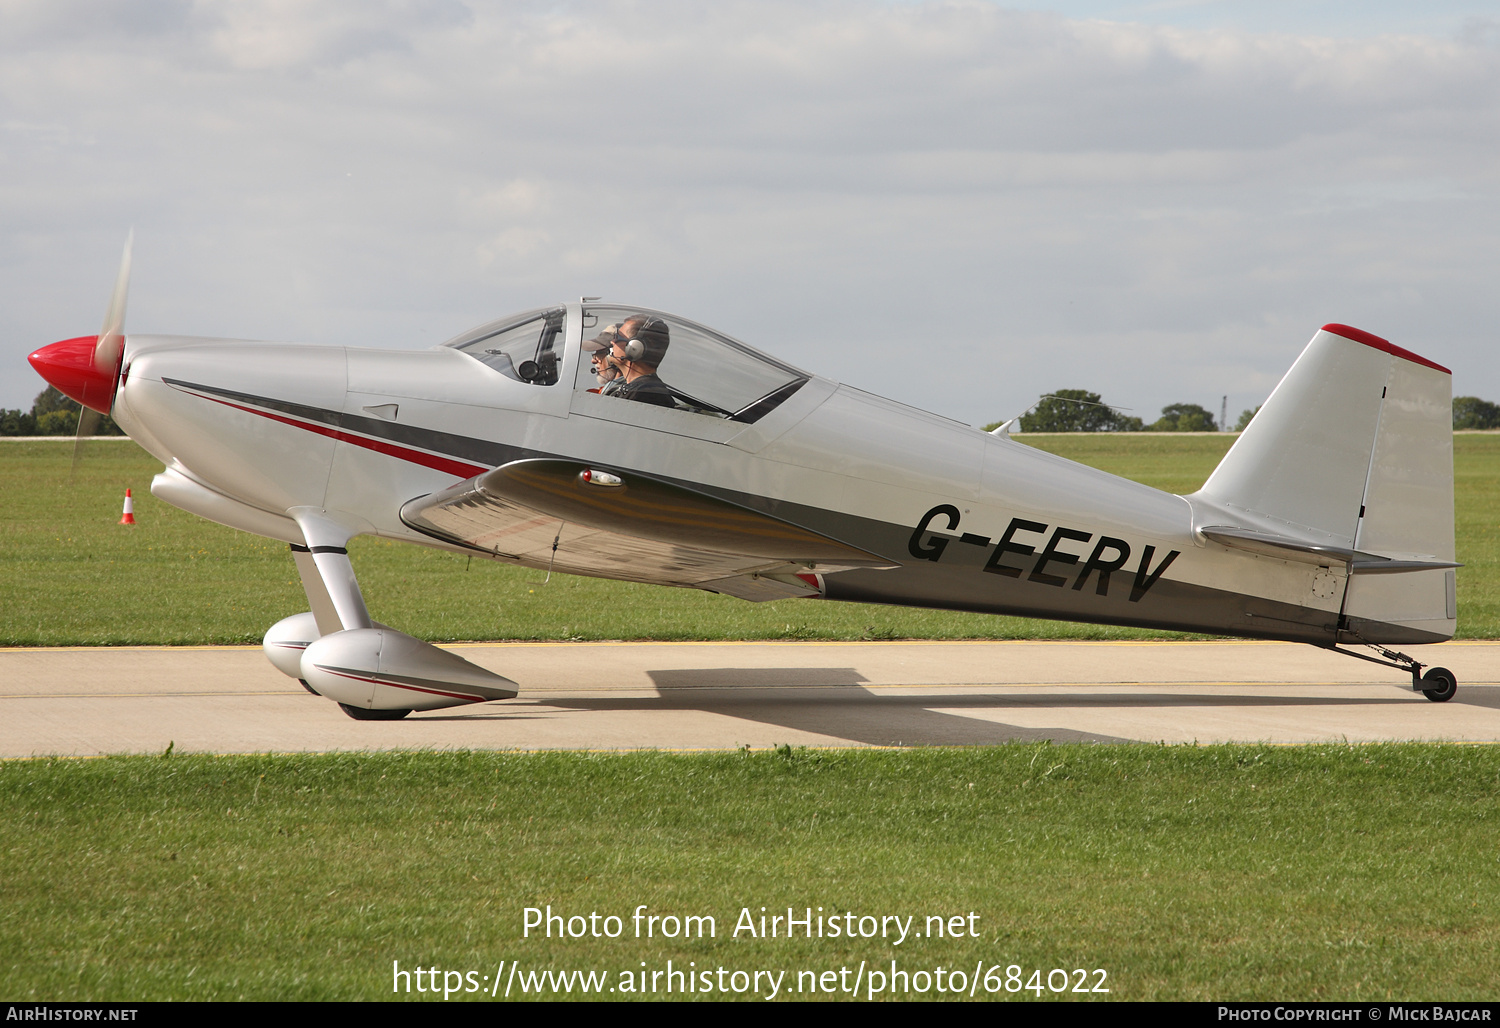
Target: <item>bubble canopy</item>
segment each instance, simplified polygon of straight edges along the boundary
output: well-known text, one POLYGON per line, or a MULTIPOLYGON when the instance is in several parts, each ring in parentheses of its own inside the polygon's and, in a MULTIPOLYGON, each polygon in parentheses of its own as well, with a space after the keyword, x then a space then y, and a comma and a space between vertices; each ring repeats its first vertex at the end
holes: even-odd
POLYGON ((677 316, 645 308, 591 304, 578 307, 583 329, 578 335, 568 332, 566 306, 534 309, 490 322, 445 343, 512 379, 541 387, 558 385, 566 346, 580 338, 584 351, 578 363, 573 388, 618 397, 620 403, 641 400, 707 417, 754 423, 807 382, 811 375, 719 332, 677 316))

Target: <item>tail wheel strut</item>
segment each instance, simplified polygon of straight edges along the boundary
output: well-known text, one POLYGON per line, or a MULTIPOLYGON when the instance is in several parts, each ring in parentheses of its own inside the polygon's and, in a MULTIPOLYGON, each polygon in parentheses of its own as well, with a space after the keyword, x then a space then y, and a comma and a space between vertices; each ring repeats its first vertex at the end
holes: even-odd
POLYGON ((1429 667, 1423 674, 1424 665, 1411 656, 1390 649, 1375 643, 1365 642, 1362 644, 1379 653, 1377 657, 1344 649, 1336 645, 1328 647, 1334 652, 1411 673, 1413 690, 1420 692, 1432 702, 1448 702, 1457 692, 1457 678, 1450 670, 1440 667, 1429 667))

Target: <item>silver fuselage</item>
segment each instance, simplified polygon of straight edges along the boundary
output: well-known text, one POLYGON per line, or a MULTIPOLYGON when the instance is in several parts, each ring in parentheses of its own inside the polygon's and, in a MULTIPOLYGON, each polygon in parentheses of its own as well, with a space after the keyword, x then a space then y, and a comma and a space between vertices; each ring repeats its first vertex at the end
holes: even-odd
MULTIPOLYGON (((452 347, 399 351, 130 335, 112 416, 169 470, 160 491, 167 499, 219 521, 298 545, 305 539, 289 510, 319 508, 359 532, 516 563, 630 580, 711 587, 646 571, 626 560, 607 567, 536 542, 557 543, 546 524, 517 531, 517 545, 472 545, 420 531, 402 518, 403 507, 508 463, 531 458, 560 458, 685 486, 809 529, 886 559, 890 568, 811 572, 809 589, 826 598, 1333 644, 1347 639, 1340 621, 1350 570, 1336 561, 1296 560, 1218 544, 1198 529, 1225 522, 1225 512, 1204 499, 1166 493, 814 375, 766 416, 748 425, 577 390, 583 332, 580 306, 571 304, 558 384, 543 387, 509 378, 452 347)), ((1360 623, 1362 641, 1423 642, 1448 638, 1452 624, 1394 619, 1360 623)))

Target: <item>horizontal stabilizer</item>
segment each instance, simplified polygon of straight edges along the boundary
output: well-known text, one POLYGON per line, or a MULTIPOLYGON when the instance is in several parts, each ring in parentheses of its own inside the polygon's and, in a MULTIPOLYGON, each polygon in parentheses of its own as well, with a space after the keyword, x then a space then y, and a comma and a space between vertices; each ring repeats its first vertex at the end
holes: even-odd
POLYGON ((1227 547, 1244 550, 1282 559, 1327 566, 1335 562, 1347 564, 1351 573, 1357 574, 1406 572, 1456 568, 1463 565, 1456 562, 1394 559, 1349 548, 1313 542, 1267 532, 1224 526, 1198 527, 1198 533, 1204 537, 1227 547))
POLYGON ((1333 562, 1349 563, 1356 558, 1355 551, 1349 547, 1310 541, 1264 531, 1224 526, 1207 526, 1197 528, 1198 533, 1208 539, 1231 548, 1244 550, 1282 559, 1326 566, 1333 562))

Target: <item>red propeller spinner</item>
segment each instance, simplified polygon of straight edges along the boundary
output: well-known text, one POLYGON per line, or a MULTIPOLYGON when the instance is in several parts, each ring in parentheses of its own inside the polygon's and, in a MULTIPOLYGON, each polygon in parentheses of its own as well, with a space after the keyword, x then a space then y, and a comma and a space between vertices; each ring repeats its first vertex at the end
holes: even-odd
POLYGON ((58 341, 29 354, 28 360, 38 374, 65 395, 100 413, 108 413, 111 407, 122 351, 117 350, 114 361, 104 370, 94 360, 100 337, 86 336, 58 341))

